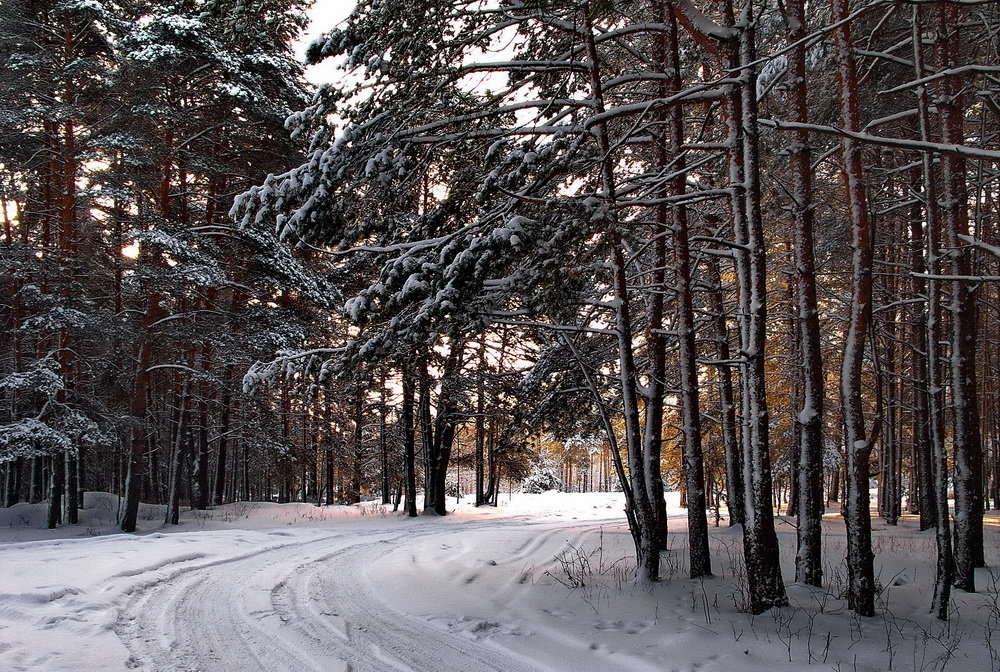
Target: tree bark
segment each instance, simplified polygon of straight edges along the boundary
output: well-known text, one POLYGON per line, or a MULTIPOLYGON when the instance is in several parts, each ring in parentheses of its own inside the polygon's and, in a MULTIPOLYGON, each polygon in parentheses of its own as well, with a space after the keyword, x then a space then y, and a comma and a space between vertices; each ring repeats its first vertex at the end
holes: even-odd
MULTIPOLYGON (((676 283, 679 348, 679 366, 684 468, 687 496, 690 578, 697 578, 712 575, 708 533, 707 508, 703 460, 698 369, 694 319, 692 277, 687 209, 683 204, 675 204, 672 210, 674 273, 676 283)), ((662 165, 678 175, 669 184, 670 195, 679 196, 686 191, 685 159, 682 148, 685 142, 682 106, 672 106, 668 113, 668 125, 662 165)), ((658 448, 650 458, 648 469, 659 473, 659 446, 662 429, 662 404, 665 357, 660 343, 657 364, 650 377, 657 381, 651 395, 650 405, 656 400, 656 406, 647 405, 647 440, 654 440, 658 448), (656 414, 655 426, 650 427, 650 416, 656 414)), ((676 17, 664 8, 664 20, 668 26, 666 51, 669 95, 677 94, 681 88, 679 47, 676 17)), ((659 307, 659 322, 662 323, 662 293, 655 291, 659 307)), ((666 232, 658 232, 660 241, 666 232)))
POLYGON ((49 502, 47 512, 47 525, 48 529, 54 529, 60 525, 62 521, 62 501, 65 483, 65 454, 56 454, 51 459, 51 464, 49 482, 49 502))
POLYGON ((765 371, 767 316, 766 246, 762 225, 757 112, 757 85, 756 54, 752 2, 744 5, 738 25, 731 15, 727 17, 736 34, 735 40, 730 43, 730 68, 740 72, 739 82, 728 97, 728 115, 730 156, 730 179, 736 247, 734 251, 739 288, 739 318, 741 352, 742 459, 745 502, 744 552, 749 594, 749 610, 758 614, 772 607, 788 604, 780 568, 777 539, 774 527, 769 431, 769 417, 765 371))
POLYGON ((134 380, 130 405, 130 413, 132 426, 128 434, 128 465, 124 490, 124 507, 120 527, 123 532, 134 532, 136 527, 142 475, 145 465, 145 456, 148 449, 146 420, 147 410, 147 394, 150 381, 149 369, 152 361, 152 326, 158 318, 160 296, 154 292, 149 292, 146 298, 146 308, 140 346, 139 346, 137 371, 134 380))
MULTIPOLYGON (((911 294, 915 297, 923 297, 924 301, 915 304, 913 310, 910 353, 913 380, 912 393, 912 419, 911 426, 913 450, 912 459, 916 478, 917 508, 919 516, 919 529, 923 531, 936 526, 932 453, 928 371, 928 325, 927 281, 921 276, 927 271, 924 259, 926 251, 923 209, 917 201, 913 206, 910 217, 910 236, 911 294)), ((925 193, 922 167, 914 168, 911 186, 914 193, 925 193)), ((928 209, 927 225, 930 229, 935 222, 928 209)), ((926 109, 921 116, 926 117, 926 109)))
MULTIPOLYGON (((975 592, 975 567, 984 565, 983 546, 982 444, 979 425, 976 349, 978 323, 976 294, 979 283, 956 280, 951 282, 950 301, 947 308, 950 314, 950 375, 953 415, 954 482, 955 498, 954 536, 955 586, 968 592, 975 592)), ((968 200, 965 159, 956 153, 941 156, 942 185, 941 200, 946 248, 951 262, 950 269, 955 276, 972 275, 971 247, 960 238, 969 234, 968 200)), ((951 75, 939 79, 936 101, 943 142, 949 144, 964 144, 964 118, 961 105, 961 92, 951 75)), ((956 6, 943 2, 934 4, 938 63, 941 71, 958 67, 959 41, 959 19, 956 6)))
POLYGON ((726 474, 726 494, 730 525, 743 524, 745 507, 743 484, 741 452, 737 430, 736 401, 732 377, 731 354, 721 276, 718 262, 713 256, 707 260, 707 267, 710 274, 709 281, 713 288, 709 298, 715 329, 716 355, 720 363, 717 370, 720 404, 720 415, 726 474))
POLYGON ((221 505, 225 498, 227 478, 227 469, 229 438, 231 427, 232 397, 231 384, 233 364, 227 364, 223 376, 223 390, 221 398, 219 433, 219 438, 217 446, 217 457, 213 501, 214 505, 221 505))
POLYGON ((485 354, 485 343, 480 343, 479 376, 477 383, 477 391, 475 429, 475 507, 486 505, 485 479, 485 399, 486 389, 484 377, 487 370, 485 354))
MULTIPOLYGON (((210 422, 209 403, 210 386, 205 380, 199 384, 200 391, 198 402, 198 423, 197 452, 194 465, 195 501, 195 508, 201 510, 207 510, 211 501, 209 424, 210 422)), ((203 373, 207 376, 211 370, 211 346, 207 343, 203 343, 201 356, 203 373)))
POLYGON ((71 452, 64 453, 65 482, 66 484, 65 491, 66 507, 65 516, 67 524, 77 524, 79 521, 80 496, 79 487, 79 469, 80 463, 78 459, 78 454, 71 452))
POLYGON ((188 423, 189 381, 185 378, 180 393, 178 403, 178 419, 175 439, 173 445, 169 467, 167 503, 167 509, 165 517, 165 524, 172 525, 179 525, 179 510, 181 479, 181 471, 184 458, 185 449, 188 439, 188 423))
MULTIPOLYGON (((933 499, 936 523, 936 572, 932 610, 940 620, 947 620, 954 566, 948 498, 948 459, 944 441, 943 412, 944 406, 943 389, 939 367, 939 351, 940 335, 939 312, 940 301, 938 280, 930 277, 927 281, 926 338, 929 437, 932 455, 933 499)), ((940 270, 940 216, 937 205, 937 184, 932 156, 926 152, 921 155, 923 179, 923 199, 927 225, 926 246, 926 266, 929 273, 934 274, 940 270)), ((912 36, 914 68, 919 78, 925 74, 922 43, 923 37, 920 6, 915 5, 912 10, 912 36)), ((931 137, 930 114, 926 89, 922 87, 917 90, 917 106, 921 138, 927 141, 931 137)))
POLYGON ((414 396, 412 376, 412 372, 409 366, 404 364, 401 370, 402 386, 402 405, 401 412, 402 436, 405 476, 405 511, 409 517, 417 517, 416 496, 416 471, 414 411, 414 396))
MULTIPOLYGON (((847 455, 847 492, 846 513, 848 552, 848 604, 851 609, 862 616, 873 616, 875 591, 871 531, 869 484, 871 447, 866 434, 861 385, 865 346, 872 313, 872 271, 873 257, 870 220, 860 144, 850 136, 842 140, 845 184, 848 204, 848 217, 851 229, 852 267, 851 282, 852 298, 841 373, 841 391, 847 455)), ((841 121, 843 128, 851 132, 860 131, 858 89, 847 0, 833 0, 833 19, 843 22, 834 33, 840 83, 841 121)))
MULTIPOLYGON (((814 213, 812 178, 812 155, 808 131, 795 131, 789 152, 792 175, 792 209, 797 310, 798 362, 801 368, 802 404, 794 418, 798 426, 797 511, 798 517, 796 567, 796 581, 807 585, 822 586, 822 572, 823 451, 824 394, 822 353, 813 241, 814 213)), ((789 0, 786 5, 787 42, 793 46, 789 59, 789 73, 790 77, 788 99, 791 117, 796 122, 809 123, 805 38, 808 32, 804 0, 789 0)))
POLYGON ((381 495, 381 501, 384 506, 391 502, 391 493, 389 447, 387 432, 387 412, 385 378, 384 373, 380 383, 379 416, 379 436, 380 470, 381 481, 380 485, 381 495))
MULTIPOLYGON (((636 509, 634 513, 635 528, 631 530, 637 549, 638 578, 641 582, 656 581, 659 577, 660 562, 657 526, 652 494, 655 481, 650 473, 645 450, 647 446, 640 420, 638 377, 633 348, 633 325, 628 287, 628 273, 616 210, 616 191, 613 160, 607 123, 602 122, 595 125, 593 131, 601 154, 599 179, 607 213, 604 224, 604 236, 610 249, 611 282, 614 310, 614 330, 618 347, 619 365, 618 377, 622 395, 622 406, 629 466, 629 483, 623 486, 632 489, 636 509)), ((591 94, 594 100, 594 113, 601 114, 605 109, 599 58, 590 14, 591 8, 588 2, 584 14, 585 18, 584 35, 589 62, 588 72, 591 94)))
POLYGON ((364 387, 359 380, 356 386, 354 405, 354 432, 352 453, 350 497, 350 503, 359 503, 361 499, 362 476, 364 455, 363 437, 364 423, 364 387))

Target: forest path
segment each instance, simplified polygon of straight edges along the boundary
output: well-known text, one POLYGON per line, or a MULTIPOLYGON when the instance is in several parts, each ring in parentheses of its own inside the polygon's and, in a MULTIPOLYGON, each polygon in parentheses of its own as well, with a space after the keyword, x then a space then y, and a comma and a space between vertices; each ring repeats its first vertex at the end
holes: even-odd
MULTIPOLYGON (((574 539, 596 533, 600 524, 569 521, 541 525, 516 518, 472 522, 430 519, 375 525, 371 530, 341 530, 228 559, 184 566, 158 581, 134 591, 120 611, 114 630, 131 653, 130 667, 158 671, 254 671, 307 670, 365 672, 458 672, 467 670, 505 672, 552 669, 551 660, 568 646, 569 659, 579 659, 581 643, 555 641, 544 633, 519 631, 515 621, 505 624, 495 611, 532 587, 524 567, 551 566, 554 557, 574 539), (463 605, 492 601, 483 618, 473 618, 453 600, 464 599, 463 605), (492 586, 480 578, 480 568, 498 567, 492 586), (494 559, 471 558, 484 548, 494 559)), ((608 660, 606 670, 629 669, 608 660)))

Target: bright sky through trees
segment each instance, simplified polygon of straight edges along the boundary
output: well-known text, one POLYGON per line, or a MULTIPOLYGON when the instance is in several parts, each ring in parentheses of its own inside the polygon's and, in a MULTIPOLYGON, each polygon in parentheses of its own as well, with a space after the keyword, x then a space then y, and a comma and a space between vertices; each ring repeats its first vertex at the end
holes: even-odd
MULTIPOLYGON (((347 17, 357 4, 354 0, 317 0, 308 11, 309 25, 295 46, 296 52, 300 58, 304 58, 305 50, 312 41, 323 33, 330 30, 347 17)), ((328 61, 321 64, 306 68, 306 78, 312 83, 317 85, 335 80, 339 75, 336 69, 336 62, 328 61)))

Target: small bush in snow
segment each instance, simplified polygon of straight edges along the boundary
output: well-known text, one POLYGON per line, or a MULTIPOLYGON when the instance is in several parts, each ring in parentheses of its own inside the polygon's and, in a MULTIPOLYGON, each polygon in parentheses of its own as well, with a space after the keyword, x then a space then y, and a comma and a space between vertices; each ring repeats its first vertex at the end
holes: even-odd
POLYGON ((561 479, 556 475, 555 467, 539 465, 535 467, 532 471, 522 483, 519 489, 522 493, 537 494, 551 490, 560 490, 562 487, 561 479))

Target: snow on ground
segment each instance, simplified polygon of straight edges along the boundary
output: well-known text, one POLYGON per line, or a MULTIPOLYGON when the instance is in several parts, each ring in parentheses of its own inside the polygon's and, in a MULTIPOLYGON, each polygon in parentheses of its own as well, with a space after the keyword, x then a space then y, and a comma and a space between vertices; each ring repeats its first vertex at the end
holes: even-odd
MULTIPOLYGON (((827 589, 820 591, 790 584, 791 606, 754 617, 738 611, 744 600, 739 529, 712 528, 715 577, 701 582, 686 579, 685 510, 671 507, 671 550, 664 554, 664 580, 649 588, 631 582, 632 546, 623 518, 620 493, 504 495, 498 508, 476 509, 463 499, 450 517, 407 519, 370 502, 356 507, 235 503, 204 512, 184 512, 180 527, 162 527, 162 507, 143 507, 138 535, 115 534, 116 497, 89 492, 79 525, 44 531, 44 507, 24 504, 0 511, 0 670, 239 670, 321 670, 447 672, 710 670, 724 671, 827 670, 1000 670, 1000 657, 989 637, 1000 628, 997 587, 988 570, 979 570, 980 594, 956 593, 951 624, 940 624, 928 614, 933 578, 934 532, 918 532, 915 520, 905 517, 897 529, 874 520, 880 616, 870 619, 855 618, 844 605, 844 525, 837 514, 826 517, 827 589)), ((793 576, 794 527, 784 519, 778 524, 785 577, 793 576)), ((987 563, 994 567, 1000 558, 1000 535, 994 519, 986 530, 987 563)))

